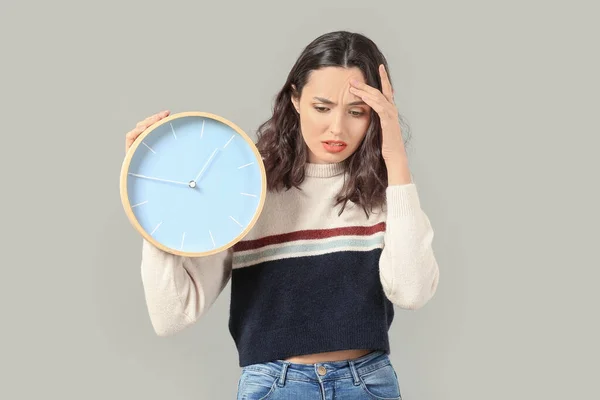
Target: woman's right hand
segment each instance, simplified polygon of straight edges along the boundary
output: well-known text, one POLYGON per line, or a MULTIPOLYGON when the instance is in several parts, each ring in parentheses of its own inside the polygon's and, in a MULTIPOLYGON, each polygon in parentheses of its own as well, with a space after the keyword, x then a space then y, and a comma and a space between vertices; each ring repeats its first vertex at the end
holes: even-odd
POLYGON ((127 152, 131 146, 140 135, 150 126, 156 122, 166 117, 171 113, 168 109, 148 117, 145 119, 137 123, 135 128, 128 132, 126 135, 125 152, 127 152))

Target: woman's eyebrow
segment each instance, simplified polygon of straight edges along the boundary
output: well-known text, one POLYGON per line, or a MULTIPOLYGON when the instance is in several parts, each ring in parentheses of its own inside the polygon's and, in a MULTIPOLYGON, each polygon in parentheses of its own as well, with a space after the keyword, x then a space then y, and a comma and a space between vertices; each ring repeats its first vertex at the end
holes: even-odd
MULTIPOLYGON (((334 102, 328 99, 320 97, 313 97, 313 99, 323 103, 326 104, 335 104, 334 102)), ((363 101, 362 100, 353 102, 347 104, 348 106, 361 105, 368 105, 363 101)))

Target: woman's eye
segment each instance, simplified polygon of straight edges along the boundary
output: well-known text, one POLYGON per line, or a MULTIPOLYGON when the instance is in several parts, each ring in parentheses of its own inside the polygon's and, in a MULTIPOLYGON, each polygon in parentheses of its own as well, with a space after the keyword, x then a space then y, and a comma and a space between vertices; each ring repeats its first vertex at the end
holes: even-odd
MULTIPOLYGON (((350 111, 350 114, 355 117, 359 117, 363 115, 365 113, 361 111, 350 111)), ((327 107, 323 107, 315 106, 314 107, 318 112, 323 113, 328 111, 329 110, 327 107)))

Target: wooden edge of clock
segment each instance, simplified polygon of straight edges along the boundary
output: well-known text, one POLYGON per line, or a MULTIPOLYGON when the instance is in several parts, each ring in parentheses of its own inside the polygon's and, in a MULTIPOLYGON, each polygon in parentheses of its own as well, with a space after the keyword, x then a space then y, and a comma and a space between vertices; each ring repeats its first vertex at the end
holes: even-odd
POLYGON ((142 237, 158 248, 168 253, 180 256, 189 257, 203 257, 212 255, 226 250, 234 245, 242 239, 253 227, 257 221, 263 210, 266 194, 266 173, 262 158, 255 144, 247 134, 238 126, 234 123, 223 117, 209 112, 193 111, 188 111, 172 114, 158 121, 146 129, 133 143, 128 150, 122 163, 120 177, 120 192, 121 202, 129 221, 142 237), (132 159, 135 152, 145 137, 158 127, 172 120, 188 116, 197 117, 206 117, 216 120, 225 124, 237 132, 250 146, 257 158, 259 167, 261 171, 261 176, 262 186, 259 204, 252 220, 238 236, 228 243, 218 248, 203 252, 187 252, 166 247, 155 239, 143 229, 134 214, 130 204, 127 189, 128 170, 132 159))

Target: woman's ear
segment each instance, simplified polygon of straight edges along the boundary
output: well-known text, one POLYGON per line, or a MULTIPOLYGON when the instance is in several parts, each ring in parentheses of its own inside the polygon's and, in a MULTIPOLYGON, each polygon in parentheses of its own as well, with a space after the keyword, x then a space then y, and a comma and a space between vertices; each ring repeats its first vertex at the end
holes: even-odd
POLYGON ((291 99, 293 105, 297 112, 299 113, 299 100, 297 90, 295 85, 293 84, 292 83, 291 88, 292 88, 291 99))

